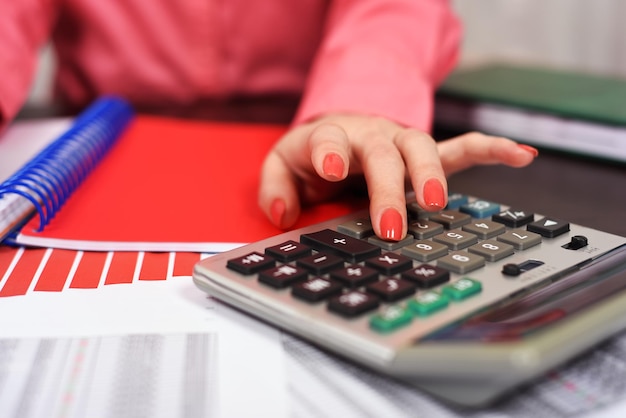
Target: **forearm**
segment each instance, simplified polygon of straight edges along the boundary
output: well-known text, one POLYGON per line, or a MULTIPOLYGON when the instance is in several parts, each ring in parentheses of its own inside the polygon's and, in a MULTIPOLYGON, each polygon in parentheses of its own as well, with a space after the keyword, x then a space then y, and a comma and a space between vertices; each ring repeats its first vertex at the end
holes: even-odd
POLYGON ((437 85, 453 67, 457 59, 461 28, 458 21, 451 11, 447 2, 442 0, 390 0, 383 2, 376 0, 336 0, 331 4, 325 35, 310 75, 304 97, 295 122, 299 123, 329 112, 344 113, 357 113, 386 117, 404 125, 428 131, 432 120, 433 92, 437 85))

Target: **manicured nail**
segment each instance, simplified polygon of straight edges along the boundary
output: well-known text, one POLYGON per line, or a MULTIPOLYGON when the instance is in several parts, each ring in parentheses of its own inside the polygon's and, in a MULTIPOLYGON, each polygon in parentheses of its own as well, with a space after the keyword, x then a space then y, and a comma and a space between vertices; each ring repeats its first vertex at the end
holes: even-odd
POLYGON ((395 209, 389 208, 383 214, 381 218, 380 225, 381 233, 383 238, 388 240, 392 240, 399 241, 402 237, 403 223, 402 218, 399 212, 395 209))
POLYGON ((344 169, 344 164, 342 158, 338 154, 334 153, 330 153, 325 156, 323 163, 323 171, 325 175, 339 179, 342 177, 344 169))
POLYGON ((519 148, 520 148, 532 154, 534 156, 532 157, 537 157, 539 153, 539 151, 535 148, 528 145, 522 144, 517 144, 519 148))
POLYGON ((286 211, 286 207, 285 202, 281 199, 275 199, 272 203, 270 209, 270 214, 272 221, 276 226, 281 227, 283 217, 286 211))
POLYGON ((443 209, 445 205, 445 197, 444 190, 443 186, 439 180, 435 178, 432 178, 427 181, 424 186, 423 191, 424 200, 426 204, 430 207, 439 209, 443 209))

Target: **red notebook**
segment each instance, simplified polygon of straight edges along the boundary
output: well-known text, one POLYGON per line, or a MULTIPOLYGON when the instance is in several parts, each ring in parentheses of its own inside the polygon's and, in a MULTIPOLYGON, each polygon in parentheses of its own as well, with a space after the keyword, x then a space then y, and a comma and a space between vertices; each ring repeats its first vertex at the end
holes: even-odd
MULTIPOLYGON (((73 194, 42 232, 35 232, 40 221, 35 217, 23 228, 16 241, 21 244, 56 248, 107 251, 164 251, 219 252, 281 233, 268 220, 258 207, 257 200, 258 179, 262 161, 272 145, 286 130, 285 126, 202 122, 144 116, 135 117, 116 144, 73 194)), ((356 210, 364 202, 333 202, 305 209, 297 227, 315 223, 356 210)))

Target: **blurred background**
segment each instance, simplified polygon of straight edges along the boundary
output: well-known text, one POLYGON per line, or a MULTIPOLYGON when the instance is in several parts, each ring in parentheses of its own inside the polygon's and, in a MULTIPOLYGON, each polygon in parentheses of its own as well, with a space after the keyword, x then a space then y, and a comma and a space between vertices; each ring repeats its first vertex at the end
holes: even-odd
MULTIPOLYGON (((495 61, 534 65, 616 77, 626 78, 626 26, 622 23, 626 12, 626 0, 452 0, 453 6, 464 23, 465 33, 460 66, 467 67, 495 61)), ((50 48, 42 49, 38 72, 29 97, 29 104, 49 103, 51 76, 54 70, 54 57, 50 48)))

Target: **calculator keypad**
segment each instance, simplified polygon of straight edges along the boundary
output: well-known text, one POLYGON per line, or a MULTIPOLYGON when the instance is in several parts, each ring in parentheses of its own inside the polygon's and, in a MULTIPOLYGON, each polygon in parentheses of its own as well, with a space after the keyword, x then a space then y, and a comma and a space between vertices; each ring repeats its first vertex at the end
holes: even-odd
MULTIPOLYGON (((336 226, 302 234, 299 241, 289 240, 255 252, 228 261, 227 267, 244 275, 255 276, 260 283, 279 291, 289 287, 291 296, 300 303, 325 304, 327 310, 341 317, 350 318, 368 314, 371 329, 379 333, 388 333, 412 323, 417 318, 425 318, 443 311, 452 303, 460 303, 482 292, 488 284, 471 274, 492 263, 505 264, 508 257, 539 245, 545 237, 557 236, 569 230, 569 224, 563 220, 544 218, 535 222, 534 214, 518 209, 502 209, 500 205, 482 200, 472 200, 460 194, 450 195, 450 207, 436 213, 424 211, 413 202, 408 204, 409 221, 408 236, 400 242, 388 242, 375 237, 370 220, 366 218, 353 219, 336 226)), ((503 278, 510 280, 512 276, 503 274, 503 278)))

